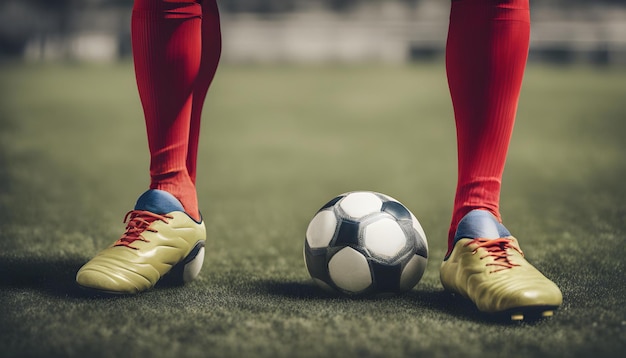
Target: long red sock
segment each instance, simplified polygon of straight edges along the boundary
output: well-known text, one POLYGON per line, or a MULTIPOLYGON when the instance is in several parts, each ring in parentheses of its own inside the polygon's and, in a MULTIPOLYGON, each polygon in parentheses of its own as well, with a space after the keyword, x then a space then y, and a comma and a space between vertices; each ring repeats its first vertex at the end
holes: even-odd
MULTIPOLYGON (((137 84, 144 111, 150 154, 150 188, 168 191, 180 200, 188 214, 198 219, 199 214, 195 184, 195 162, 197 147, 201 106, 192 125, 192 109, 195 103, 203 102, 208 87, 215 71, 216 65, 209 66, 210 75, 202 74, 201 66, 203 53, 202 32, 202 7, 198 1, 188 0, 135 0, 132 16, 131 34, 137 84), (193 165, 193 175, 189 172, 188 167, 190 160, 193 165)), ((213 1, 207 1, 210 8, 217 9, 213 1)))
POLYGON ((450 91, 454 109, 457 131, 458 159, 458 180, 453 213, 448 239, 448 253, 452 250, 453 240, 458 222, 472 209, 488 210, 501 220, 499 208, 501 181, 515 118, 528 51, 530 30, 529 0, 452 0, 449 30, 446 51, 446 66, 450 91))
POLYGON ((191 179, 194 184, 196 182, 198 146, 202 111, 207 92, 214 77, 217 69, 221 53, 221 35, 219 11, 216 0, 202 0, 202 48, 200 70, 195 85, 192 105, 190 134, 187 159, 186 163, 188 172, 191 179))

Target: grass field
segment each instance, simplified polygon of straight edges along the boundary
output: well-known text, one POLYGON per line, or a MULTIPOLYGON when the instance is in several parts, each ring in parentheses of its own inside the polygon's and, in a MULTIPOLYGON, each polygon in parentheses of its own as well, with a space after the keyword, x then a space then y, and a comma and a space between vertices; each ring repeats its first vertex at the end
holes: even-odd
POLYGON ((455 133, 443 66, 221 67, 207 101, 200 149, 199 196, 209 239, 204 269, 199 279, 184 287, 161 287, 135 297, 103 298, 85 296, 74 284, 74 274, 93 254, 116 240, 123 230, 122 217, 147 186, 148 145, 130 63, 100 67, 62 65, 46 66, 3 64, 0 72, 0 357, 481 357, 621 357, 626 350, 625 258, 626 254, 626 70, 529 66, 504 181, 501 207, 508 228, 520 239, 528 259, 561 287, 565 303, 551 320, 513 324, 480 314, 468 303, 443 292, 437 275, 443 255, 455 181, 455 133), (389 299, 348 299, 325 295, 312 285, 302 261, 304 229, 319 206, 337 194, 352 190, 376 190, 398 198, 416 214, 428 234, 431 254, 427 272, 414 291, 389 299))

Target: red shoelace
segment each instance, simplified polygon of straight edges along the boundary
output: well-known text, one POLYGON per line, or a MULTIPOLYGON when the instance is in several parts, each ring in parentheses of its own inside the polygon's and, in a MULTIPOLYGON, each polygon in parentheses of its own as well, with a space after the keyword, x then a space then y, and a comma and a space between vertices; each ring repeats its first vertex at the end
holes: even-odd
POLYGON ((507 238, 489 239, 477 238, 464 245, 467 246, 477 244, 472 253, 476 254, 479 248, 483 248, 487 253, 479 258, 482 259, 490 256, 494 258, 494 262, 486 264, 489 266, 497 266, 490 273, 496 272, 512 268, 521 265, 512 263, 509 259, 509 254, 507 253, 507 249, 511 248, 523 255, 522 250, 511 244, 511 240, 507 238))
POLYGON ((148 211, 136 210, 131 210, 124 216, 124 223, 127 223, 126 230, 122 237, 113 246, 124 246, 133 249, 139 249, 131 245, 138 240, 148 242, 142 235, 145 231, 158 232, 150 226, 153 222, 159 220, 168 223, 167 219, 172 219, 172 216, 156 214, 148 211))

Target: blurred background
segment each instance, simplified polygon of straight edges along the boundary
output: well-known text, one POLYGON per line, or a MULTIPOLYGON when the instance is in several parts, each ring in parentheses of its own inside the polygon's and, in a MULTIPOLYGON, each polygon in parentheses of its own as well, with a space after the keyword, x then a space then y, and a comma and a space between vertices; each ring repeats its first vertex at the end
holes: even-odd
MULTIPOLYGON (((448 21, 449 1, 443 0, 219 0, 222 17, 223 42, 223 63, 354 63, 358 62, 403 63, 415 61, 439 61, 443 55, 448 21)), ((132 0, 0 0, 0 57, 34 62, 59 61, 113 62, 131 58, 129 27, 132 0)), ((601 66, 626 66, 626 0, 530 0, 533 24, 531 42, 530 61, 564 64, 583 63, 601 66)))

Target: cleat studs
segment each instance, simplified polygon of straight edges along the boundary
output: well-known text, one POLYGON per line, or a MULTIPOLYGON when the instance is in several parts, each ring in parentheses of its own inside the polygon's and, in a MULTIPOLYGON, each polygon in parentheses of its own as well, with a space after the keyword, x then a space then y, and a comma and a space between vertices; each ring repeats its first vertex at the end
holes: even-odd
POLYGON ((554 311, 550 310, 542 312, 542 317, 546 318, 547 317, 552 317, 554 315, 554 311))
POLYGON ((524 315, 521 313, 515 313, 511 314, 511 320, 514 321, 522 321, 524 319, 524 315))

